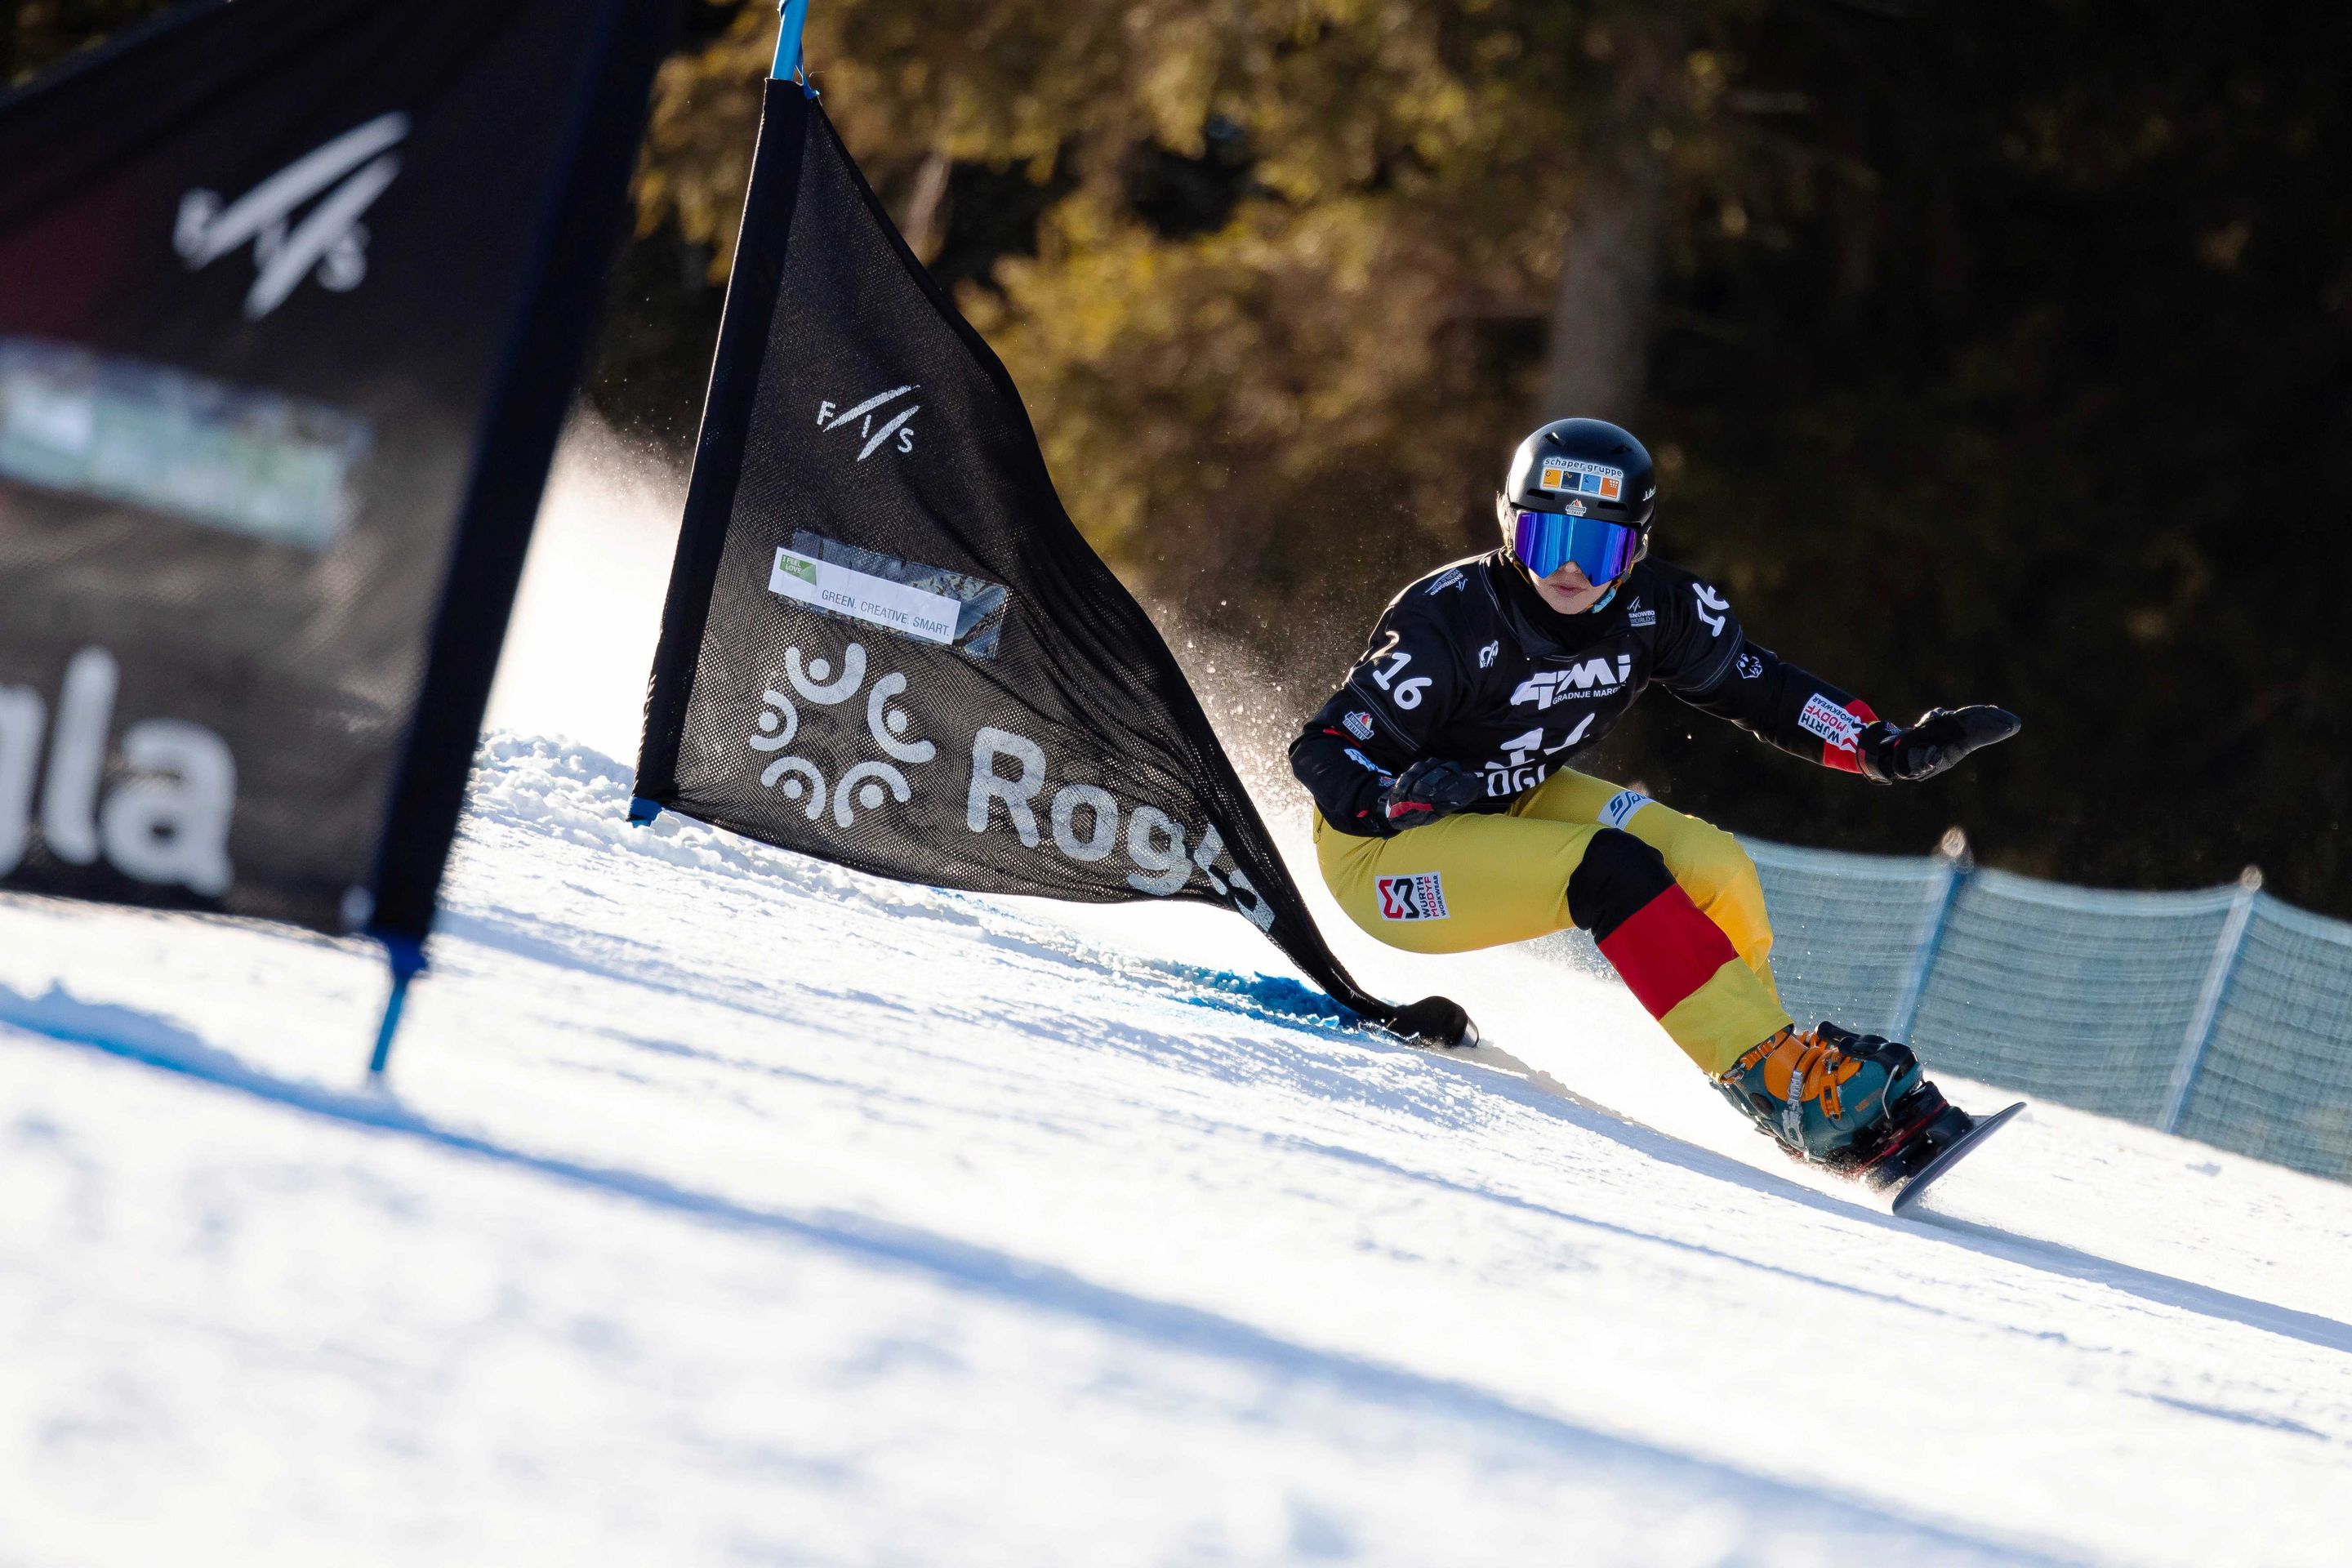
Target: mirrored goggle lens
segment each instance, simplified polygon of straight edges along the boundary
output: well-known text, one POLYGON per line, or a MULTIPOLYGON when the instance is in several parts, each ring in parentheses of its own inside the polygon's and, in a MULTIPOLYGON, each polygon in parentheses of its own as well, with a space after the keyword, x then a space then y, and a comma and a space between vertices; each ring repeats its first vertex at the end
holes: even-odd
POLYGON ((1612 581, 1633 564, 1640 542, 1640 531, 1592 517, 1514 508, 1513 544, 1516 555, 1536 578, 1546 578, 1573 561, 1591 584, 1612 581))

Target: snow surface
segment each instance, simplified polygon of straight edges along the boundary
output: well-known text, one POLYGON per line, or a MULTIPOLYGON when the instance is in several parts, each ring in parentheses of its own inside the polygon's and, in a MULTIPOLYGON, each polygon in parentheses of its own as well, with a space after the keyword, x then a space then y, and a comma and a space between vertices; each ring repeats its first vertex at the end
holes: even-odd
POLYGON ((1386 952, 1329 917, 1325 929, 1360 978, 1398 996, 1444 989, 1472 1006, 1492 1042, 1466 1058, 1416 1051, 1336 1017, 1237 917, 1200 908, 1084 909, 886 884, 666 816, 648 829, 624 822, 636 696, 583 695, 577 673, 649 650, 667 544, 628 519, 668 504, 660 485, 586 520, 551 505, 550 541, 635 531, 614 574, 527 599, 496 716, 596 742, 499 732, 486 740, 427 975, 383 1087, 361 1071, 383 978, 365 949, 272 929, 14 898, 0 909, 0 1563, 769 1563, 2347 1562, 2352 1551, 2352 1189, 2064 1109, 2037 1105, 1905 1220, 1787 1163, 1722 1106, 1627 995, 1573 941, 1444 962, 1386 952))

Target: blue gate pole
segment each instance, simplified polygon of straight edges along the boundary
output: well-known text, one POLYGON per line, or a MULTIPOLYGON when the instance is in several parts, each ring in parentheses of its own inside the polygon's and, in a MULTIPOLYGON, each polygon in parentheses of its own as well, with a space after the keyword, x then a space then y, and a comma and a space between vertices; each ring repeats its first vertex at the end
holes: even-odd
POLYGON ((2168 1134, 2176 1131, 2182 1118, 2240 958, 2263 879, 2258 868, 2248 867, 2242 874, 2227 914, 2168 1087, 2167 1100, 2157 1126, 2168 1134))
POLYGON ((1946 879, 1930 917, 1924 922, 1916 948, 1914 961, 1890 1027, 1889 1037, 1907 1044, 1955 906, 1975 865, 1963 831, 1956 826, 1947 831, 1937 853, 1946 863, 1946 879))
POLYGON ((806 17, 808 0, 782 0, 780 32, 772 78, 778 80, 794 80, 800 78, 804 65, 802 47, 802 37, 806 17))
POLYGON ((410 938, 386 935, 379 938, 383 943, 391 973, 391 987, 368 1069, 372 1078, 380 1077, 384 1071, 404 1010, 410 982, 427 966, 422 943, 410 938))

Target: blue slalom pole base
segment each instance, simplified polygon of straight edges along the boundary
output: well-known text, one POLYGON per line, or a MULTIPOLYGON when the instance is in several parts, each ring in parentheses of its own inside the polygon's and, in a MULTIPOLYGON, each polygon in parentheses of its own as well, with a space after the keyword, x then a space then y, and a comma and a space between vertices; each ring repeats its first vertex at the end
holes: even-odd
POLYGON ((385 1069, 412 980, 427 966, 422 943, 405 937, 381 936, 391 973, 391 987, 368 1068, 371 1078, 380 1077, 385 1069))
POLYGON ((640 826, 648 825, 656 819, 663 808, 657 802, 643 797, 632 797, 628 814, 628 821, 633 826, 640 826))

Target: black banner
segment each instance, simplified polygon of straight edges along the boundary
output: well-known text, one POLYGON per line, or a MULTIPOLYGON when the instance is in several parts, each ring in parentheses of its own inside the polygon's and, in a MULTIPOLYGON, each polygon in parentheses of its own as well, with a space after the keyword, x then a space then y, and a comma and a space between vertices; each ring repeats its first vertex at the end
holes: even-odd
POLYGON ((635 793, 646 803, 864 871, 932 885, 1097 902, 1157 898, 1212 900, 1235 909, 1349 1008, 1406 1034, 1459 1043, 1468 1020, 1442 997, 1397 1010, 1360 992, 1328 952, 1179 666, 1140 608, 1084 541, 1059 504, 1023 405, 1003 365, 907 248, 818 106, 792 83, 772 81, 651 687, 635 793))
POLYGON ((89 899, 207 909, 415 940, 425 932, 533 514, 619 225, 652 72, 667 43, 673 0, 218 0, 194 5, 0 103, 0 886, 89 899))

